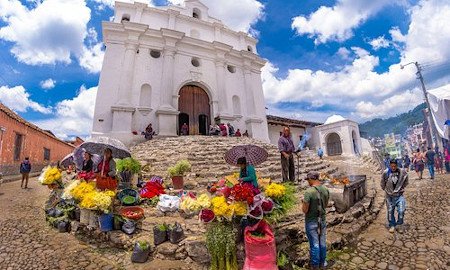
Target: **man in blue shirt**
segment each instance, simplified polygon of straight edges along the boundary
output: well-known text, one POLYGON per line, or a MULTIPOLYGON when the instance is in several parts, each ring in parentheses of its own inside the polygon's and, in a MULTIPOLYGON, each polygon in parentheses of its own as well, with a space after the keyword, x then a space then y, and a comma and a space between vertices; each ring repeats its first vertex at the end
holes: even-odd
POLYGON ((436 153, 430 148, 432 147, 428 147, 428 151, 425 154, 427 164, 430 176, 430 177, 433 181, 435 172, 434 170, 435 160, 435 155, 436 153))

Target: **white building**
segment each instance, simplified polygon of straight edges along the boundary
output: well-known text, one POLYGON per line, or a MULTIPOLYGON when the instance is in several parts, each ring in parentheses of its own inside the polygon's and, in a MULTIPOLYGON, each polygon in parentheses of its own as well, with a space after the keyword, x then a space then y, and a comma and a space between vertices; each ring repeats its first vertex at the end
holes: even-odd
POLYGON ((339 115, 330 116, 323 125, 316 126, 312 129, 313 137, 312 144, 314 144, 316 148, 321 147, 324 151, 325 155, 330 156, 342 155, 347 156, 353 156, 361 154, 363 151, 358 123, 354 121, 345 118, 339 115))
POLYGON ((142 132, 150 122, 158 135, 173 136, 179 134, 179 128, 184 122, 190 126, 190 134, 207 134, 210 124, 216 121, 229 122, 242 131, 248 130, 250 136, 268 142, 268 128, 260 73, 265 61, 258 56, 256 50, 257 40, 242 32, 236 32, 229 29, 220 21, 209 16, 207 7, 197 0, 185 0, 185 6, 150 7, 143 3, 134 2, 130 3, 116 2, 114 22, 103 22, 103 37, 106 50, 100 78, 94 116, 93 136, 108 136, 117 138, 128 144, 141 136, 132 136, 133 131, 142 132))

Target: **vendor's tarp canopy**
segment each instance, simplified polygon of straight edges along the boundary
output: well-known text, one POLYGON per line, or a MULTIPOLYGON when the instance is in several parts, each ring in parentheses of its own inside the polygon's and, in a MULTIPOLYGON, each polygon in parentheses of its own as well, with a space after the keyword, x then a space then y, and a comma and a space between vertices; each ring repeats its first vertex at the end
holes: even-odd
POLYGON ((448 139, 449 137, 449 126, 445 124, 450 118, 450 84, 434 89, 428 91, 428 96, 430 105, 432 112, 434 122, 438 133, 440 137, 448 139))

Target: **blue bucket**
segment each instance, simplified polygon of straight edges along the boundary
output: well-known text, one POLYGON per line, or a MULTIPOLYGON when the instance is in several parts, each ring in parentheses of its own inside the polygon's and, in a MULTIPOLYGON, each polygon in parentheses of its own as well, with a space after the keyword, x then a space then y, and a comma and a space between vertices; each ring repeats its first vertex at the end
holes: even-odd
POLYGON ((98 217, 100 228, 100 230, 104 232, 111 231, 113 230, 113 226, 114 222, 113 214, 103 214, 98 217))

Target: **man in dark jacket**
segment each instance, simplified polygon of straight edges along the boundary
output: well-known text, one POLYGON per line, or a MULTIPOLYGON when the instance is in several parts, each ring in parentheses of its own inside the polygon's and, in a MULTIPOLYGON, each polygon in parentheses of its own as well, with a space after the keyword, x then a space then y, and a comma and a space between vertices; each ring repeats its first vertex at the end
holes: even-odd
POLYGON ((24 161, 20 164, 20 172, 22 175, 21 188, 27 188, 29 178, 29 174, 31 170, 31 164, 28 157, 26 157, 24 161), (25 181, 25 186, 24 183, 24 179, 25 181))
POLYGON ((407 172, 403 169, 399 169, 395 159, 390 161, 389 168, 384 171, 382 175, 381 182, 381 188, 385 191, 386 195, 387 217, 389 224, 389 232, 394 233, 397 225, 400 230, 404 229, 403 228, 403 222, 405 210, 405 199, 403 195, 405 189, 408 184, 408 176, 407 172), (398 216, 397 222, 395 216, 395 208, 397 208, 398 216))

